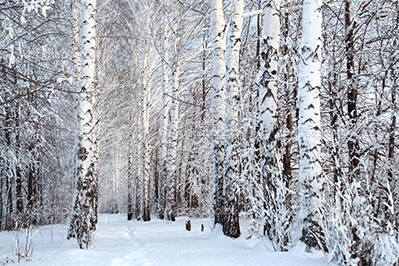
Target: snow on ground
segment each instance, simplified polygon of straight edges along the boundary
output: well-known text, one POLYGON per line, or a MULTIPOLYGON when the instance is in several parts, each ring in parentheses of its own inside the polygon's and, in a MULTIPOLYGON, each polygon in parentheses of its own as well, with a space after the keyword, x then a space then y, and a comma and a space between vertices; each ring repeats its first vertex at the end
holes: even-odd
MULTIPOLYGON (((324 266, 331 265, 322 254, 312 254, 304 253, 302 248, 297 247, 287 253, 271 252, 266 248, 266 244, 263 239, 246 239, 245 235, 235 240, 223 236, 221 232, 216 230, 212 231, 212 219, 192 219, 192 232, 185 231, 185 218, 178 218, 175 223, 166 223, 165 221, 155 220, 146 223, 138 221, 126 221, 126 215, 120 214, 116 215, 102 214, 99 218, 99 222, 92 248, 88 250, 80 250, 75 239, 66 240, 67 225, 44 226, 32 230, 34 235, 33 242, 35 246, 31 261, 21 260, 24 264, 34 266, 58 266, 100 265, 123 266, 127 265, 158 266, 178 265, 191 266, 210 266, 214 265, 221 266, 243 265, 250 266, 262 265, 275 266, 324 266), (204 224, 204 232, 201 232, 201 224, 204 224)), ((17 263, 15 252, 15 232, 0 232, 0 261, 2 265, 8 261, 11 265, 10 259, 17 263)), ((23 244, 26 235, 21 233, 20 238, 23 244)))

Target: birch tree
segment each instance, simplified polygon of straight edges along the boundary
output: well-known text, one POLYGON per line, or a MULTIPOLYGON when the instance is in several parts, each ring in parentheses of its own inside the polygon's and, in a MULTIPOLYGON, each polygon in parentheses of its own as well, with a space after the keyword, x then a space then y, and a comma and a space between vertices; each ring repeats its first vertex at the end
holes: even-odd
POLYGON ((232 0, 232 12, 227 37, 226 60, 226 94, 225 123, 225 149, 224 174, 224 196, 225 206, 224 210, 223 233, 228 237, 236 238, 240 236, 238 195, 237 188, 237 183, 239 175, 238 146, 238 134, 237 130, 239 115, 239 106, 240 98, 239 91, 240 87, 239 78, 239 66, 241 39, 243 19, 243 13, 244 5, 243 0, 232 0))
POLYGON ((151 17, 158 13, 156 8, 154 11, 154 3, 149 2, 145 2, 142 10, 145 17, 143 35, 143 45, 142 49, 143 57, 142 61, 143 67, 140 74, 141 104, 141 139, 142 151, 141 158, 142 162, 141 164, 142 168, 141 191, 141 218, 145 221, 151 221, 150 212, 150 166, 151 160, 150 139, 150 111, 152 103, 151 98, 151 92, 153 81, 153 74, 156 67, 157 60, 155 58, 157 57, 154 48, 154 43, 150 36, 152 30, 151 17))
POLYGON ((177 16, 172 23, 172 52, 173 50, 171 65, 172 84, 169 92, 171 100, 170 106, 170 110, 171 122, 169 132, 169 141, 168 164, 167 187, 166 197, 165 218, 168 220, 175 221, 176 214, 175 212, 176 204, 175 200, 176 194, 177 170, 177 150, 178 138, 179 112, 179 101, 177 100, 179 96, 179 87, 180 82, 179 71, 179 55, 177 49, 177 16))
POLYGON ((79 141, 78 148, 76 182, 77 189, 71 222, 68 234, 68 238, 75 237, 81 249, 85 249, 89 248, 92 238, 92 233, 95 231, 97 222, 97 191, 97 178, 94 174, 95 163, 93 154, 94 150, 94 141, 92 133, 95 125, 93 106, 95 102, 96 86, 95 79, 96 39, 96 0, 87 0, 82 2, 82 8, 79 28, 80 38, 80 49, 81 65, 79 82, 78 115, 79 141))
POLYGON ((168 127, 170 104, 170 100, 166 95, 169 89, 169 73, 170 73, 167 61, 169 57, 169 32, 167 23, 165 20, 163 30, 163 45, 162 50, 163 54, 162 65, 162 73, 163 77, 162 90, 162 103, 160 127, 159 150, 159 168, 158 173, 159 177, 158 182, 158 218, 163 219, 165 210, 165 187, 164 185, 167 178, 167 157, 168 147, 167 143, 168 127))
POLYGON ((307 248, 323 248, 323 239, 317 211, 317 196, 320 191, 320 178, 322 171, 320 159, 321 147, 321 124, 320 101, 321 71, 322 49, 322 25, 321 0, 304 0, 303 5, 302 38, 300 47, 299 86, 298 96, 299 112, 298 133, 299 153, 299 181, 301 202, 300 213, 298 219, 300 227, 301 241, 306 244, 307 248))
POLYGON ((215 225, 219 224, 223 224, 223 183, 224 153, 223 126, 225 103, 225 92, 224 88, 225 84, 225 75, 226 69, 224 56, 226 48, 226 25, 224 20, 223 7, 223 0, 211 0, 211 28, 213 51, 212 89, 212 127, 213 149, 213 154, 214 174, 213 172, 214 186, 214 205, 215 225))
POLYGON ((273 218, 277 211, 277 207, 275 203, 276 195, 276 187, 274 180, 281 177, 280 169, 278 165, 280 158, 280 153, 278 145, 279 139, 278 110, 278 84, 280 33, 280 19, 277 12, 280 4, 280 0, 270 1, 264 1, 263 22, 260 50, 260 68, 258 80, 259 104, 259 117, 261 141, 262 165, 262 169, 263 183, 265 187, 265 195, 266 217, 265 230, 271 240, 273 239, 274 223, 273 218))

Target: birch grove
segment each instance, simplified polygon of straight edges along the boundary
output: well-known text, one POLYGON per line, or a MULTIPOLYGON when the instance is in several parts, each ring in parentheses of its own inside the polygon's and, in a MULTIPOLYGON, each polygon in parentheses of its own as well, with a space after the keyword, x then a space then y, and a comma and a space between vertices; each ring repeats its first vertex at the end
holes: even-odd
POLYGON ((155 221, 155 217, 170 224, 179 219, 210 219, 213 223, 212 230, 231 238, 261 239, 270 250, 282 252, 304 247, 306 253, 321 250, 334 265, 398 265, 399 207, 398 193, 397 122, 399 5, 397 1, 305 0, 158 0, 122 0, 20 1, 0 2, 0 232, 71 221, 67 238, 76 238, 79 248, 89 249, 95 235, 98 213, 125 213, 130 223, 155 221))

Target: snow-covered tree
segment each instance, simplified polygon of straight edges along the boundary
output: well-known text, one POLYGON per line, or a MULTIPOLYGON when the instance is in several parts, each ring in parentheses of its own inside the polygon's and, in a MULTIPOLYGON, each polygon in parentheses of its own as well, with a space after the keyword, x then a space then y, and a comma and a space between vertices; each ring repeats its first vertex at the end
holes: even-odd
POLYGON ((226 58, 226 97, 225 120, 225 150, 224 173, 224 201, 225 203, 224 210, 223 233, 227 236, 235 238, 240 237, 239 214, 238 191, 237 183, 240 173, 238 157, 238 132, 239 106, 240 100, 239 91, 240 87, 239 72, 240 49, 243 19, 244 4, 242 0, 232 1, 232 12, 227 35, 226 58))
POLYGON ((224 56, 226 49, 226 24, 224 20, 223 7, 223 0, 211 0, 211 30, 212 36, 213 58, 212 83, 212 132, 213 144, 214 192, 214 205, 215 225, 219 224, 223 225, 223 186, 224 152, 223 127, 225 103, 225 75, 226 69, 224 56))
POLYGON ((77 161, 76 185, 77 189, 70 227, 68 234, 68 238, 73 237, 77 239, 80 248, 88 248, 92 240, 92 233, 96 230, 97 218, 98 177, 94 174, 95 168, 94 145, 95 137, 93 133, 96 125, 94 105, 96 100, 96 55, 96 0, 83 1, 82 5, 79 29, 81 66, 79 80, 78 111, 78 119, 79 137, 77 161))
POLYGON ((262 6, 264 10, 262 15, 263 21, 262 33, 260 47, 260 67, 258 80, 259 114, 262 161, 262 172, 265 194, 264 194, 266 213, 265 232, 272 241, 275 235, 276 226, 274 218, 278 211, 276 204, 276 195, 277 191, 276 180, 280 179, 282 175, 281 173, 280 158, 281 154, 280 150, 280 140, 278 114, 278 92, 280 36, 280 19, 278 12, 280 5, 280 1, 277 0, 273 1, 264 1, 262 6))
POLYGON ((321 190, 320 178, 322 173, 321 162, 321 121, 320 98, 321 76, 322 48, 322 14, 321 10, 322 0, 303 0, 302 36, 300 50, 299 82, 298 95, 299 112, 298 131, 299 155, 299 180, 301 203, 300 213, 298 217, 301 235, 300 239, 309 248, 323 248, 323 238, 319 219, 317 197, 321 190))

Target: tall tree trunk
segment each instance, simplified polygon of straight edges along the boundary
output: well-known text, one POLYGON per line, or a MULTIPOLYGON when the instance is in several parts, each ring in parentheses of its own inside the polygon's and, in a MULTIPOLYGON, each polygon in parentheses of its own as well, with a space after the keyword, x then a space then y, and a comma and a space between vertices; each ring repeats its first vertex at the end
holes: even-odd
POLYGON ((238 132, 237 127, 239 115, 239 104, 240 100, 239 89, 239 66, 241 39, 243 19, 243 0, 234 0, 232 3, 232 14, 227 39, 226 62, 226 93, 227 97, 225 119, 225 144, 224 181, 225 211, 223 226, 223 233, 228 237, 236 238, 240 236, 239 215, 238 192, 235 188, 240 175, 238 151, 238 132))
MULTIPOLYGON (((36 215, 33 213, 34 211, 35 200, 37 196, 37 185, 36 185, 38 177, 37 176, 37 171, 36 162, 34 161, 30 163, 28 171, 27 194, 27 215, 29 215, 29 223, 33 225, 36 225, 36 215)), ((31 143, 29 147, 29 154, 31 154, 35 161, 36 157, 35 147, 36 143, 31 143)))
POLYGON ((322 4, 322 0, 304 0, 303 5, 303 16, 302 25, 303 33, 300 47, 301 59, 299 69, 299 89, 298 93, 299 111, 298 136, 299 148, 299 180, 301 204, 298 220, 300 225, 301 233, 300 240, 306 244, 308 251, 311 247, 318 248, 323 248, 324 237, 322 234, 316 207, 316 198, 320 190, 318 184, 322 171, 320 159, 321 147, 321 123, 320 100, 322 46, 322 14, 321 10, 322 4))
MULTIPOLYGON (((392 75, 394 79, 394 83, 392 87, 391 95, 392 113, 391 123, 389 135, 388 156, 388 157, 390 161, 390 166, 388 172, 389 182, 392 184, 394 181, 394 176, 392 172, 393 164, 393 160, 395 156, 395 132, 397 127, 396 123, 397 117, 396 119, 397 109, 396 96, 397 90, 396 92, 397 80, 396 82, 397 77, 395 75, 393 69, 392 71, 392 75)), ((398 5, 398 3, 395 4, 398 5)))
MULTIPOLYGON (((5 205, 4 222, 4 226, 5 230, 14 230, 14 223, 12 218, 13 212, 13 179, 11 166, 11 162, 8 160, 6 160, 5 175, 5 205)), ((5 126, 6 130, 5 135, 6 144, 9 150, 11 148, 12 140, 11 141, 12 134, 12 130, 14 126, 11 120, 11 110, 8 104, 5 108, 5 115, 6 113, 5 121, 6 119, 5 126)))
MULTIPOLYGON (((79 84, 81 65, 81 52, 79 30, 79 22, 82 5, 81 6, 81 1, 77 0, 71 0, 71 11, 72 19, 71 17, 72 27, 72 32, 73 46, 74 52, 72 60, 75 68, 74 85, 74 89, 76 93, 73 95, 74 99, 74 116, 77 120, 76 122, 74 144, 74 156, 75 156, 73 164, 73 168, 72 170, 74 174, 77 173, 78 164, 78 160, 77 155, 78 157, 79 141, 79 123, 78 119, 79 115, 79 95, 80 87, 79 89, 80 84, 79 84)), ((73 188, 77 187, 77 178, 74 178, 73 183, 73 188)))
POLYGON ((223 185, 224 151, 223 128, 225 101, 225 75, 226 69, 224 55, 226 48, 226 26, 223 15, 223 0, 211 0, 211 6, 212 10, 211 17, 211 27, 213 47, 213 63, 212 86, 212 129, 213 151, 213 163, 214 171, 213 176, 214 180, 213 197, 214 205, 215 225, 219 224, 222 225, 224 212, 223 185))
POLYGON ((133 106, 133 101, 131 101, 131 108, 129 114, 129 126, 128 155, 128 159, 127 180, 127 187, 128 191, 127 200, 127 220, 132 220, 134 215, 133 214, 133 177, 133 135, 132 137, 133 131, 133 106))
MULTIPOLYGON (((141 188, 142 172, 141 167, 142 169, 141 152, 142 148, 141 143, 141 138, 139 122, 140 117, 137 117, 136 120, 135 139, 136 139, 135 143, 136 153, 135 157, 135 161, 136 169, 135 167, 134 186, 134 191, 133 208, 134 218, 138 219, 142 219, 140 218, 141 212, 141 188)), ((138 116, 141 116, 141 113, 139 113, 138 116)))
MULTIPOLYGON (((293 180, 292 169, 293 146, 296 141, 294 135, 295 135, 294 128, 294 120, 293 111, 296 110, 297 92, 298 91, 297 84, 291 84, 294 77, 294 67, 290 55, 291 52, 288 45, 290 41, 289 37, 290 23, 289 17, 291 12, 287 10, 281 13, 280 11, 281 20, 283 24, 282 28, 282 32, 283 43, 281 51, 281 56, 283 59, 284 68, 283 83, 283 87, 285 102, 283 117, 285 121, 286 132, 287 132, 284 138, 284 144, 282 160, 283 165, 282 174, 287 190, 291 190, 292 180, 293 180)), ((288 226, 292 224, 294 213, 292 205, 292 196, 289 194, 286 198, 285 205, 290 211, 290 216, 288 226)), ((287 238, 285 241, 285 246, 291 240, 287 238)))
POLYGON ((175 58, 173 63, 172 80, 172 86, 170 90, 171 100, 171 120, 169 140, 168 166, 167 187, 166 198, 165 219, 175 221, 176 211, 176 187, 175 185, 177 181, 177 153, 178 139, 179 111, 179 103, 177 99, 179 95, 179 69, 177 63, 177 51, 174 51, 175 58))
POLYGON ((5 224, 6 224, 6 230, 12 230, 14 229, 13 212, 13 186, 12 184, 13 178, 8 174, 6 182, 6 189, 7 199, 5 224))
POLYGON ((265 231, 268 237, 272 240, 276 234, 275 230, 274 218, 277 212, 277 207, 275 203, 277 189, 275 185, 275 180, 281 177, 281 172, 277 162, 280 160, 280 149, 279 145, 280 141, 278 118, 278 81, 279 59, 280 33, 280 18, 278 12, 280 5, 280 0, 265 0, 262 5, 264 9, 263 12, 263 24, 260 48, 260 69, 258 75, 258 82, 259 104, 258 103, 259 116, 262 162, 262 178, 263 178, 266 213, 265 231))
POLYGON ((350 184, 359 175, 359 171, 358 167, 359 163, 359 142, 357 138, 357 88, 354 79, 354 38, 353 34, 355 25, 351 20, 351 13, 350 9, 351 5, 351 0, 345 0, 345 41, 346 63, 347 84, 348 88, 348 92, 347 96, 348 100, 348 113, 350 129, 350 136, 348 140, 349 158, 349 172, 350 184))
POLYGON ((141 182, 141 203, 140 216, 143 221, 151 221, 150 215, 147 211, 147 205, 149 205, 148 196, 149 190, 148 185, 150 178, 150 161, 149 138, 149 122, 148 118, 149 100, 150 99, 149 94, 149 88, 144 88, 145 84, 142 84, 142 113, 141 120, 142 118, 141 125, 141 162, 142 167, 141 182))
MULTIPOLYGON (((4 188, 4 177, 2 174, 0 177, 0 231, 3 231, 4 229, 4 223, 5 217, 3 216, 4 214, 3 207, 5 210, 4 201, 5 203, 4 196, 6 194, 4 188)), ((1 173, 3 172, 2 170, 1 173)), ((3 161, 2 162, 3 164, 3 161)))
POLYGON ((168 27, 170 26, 165 23, 164 28, 163 56, 162 69, 163 73, 162 96, 162 105, 160 127, 159 157, 159 169, 158 192, 158 219, 164 219, 165 205, 165 185, 167 177, 167 157, 168 147, 167 142, 168 128, 168 124, 170 105, 170 100, 166 96, 169 86, 169 71, 167 63, 169 56, 168 45, 169 47, 169 34, 168 27))
POLYGON ((97 200, 98 194, 95 173, 94 141, 93 130, 95 125, 93 105, 95 101, 96 87, 95 79, 96 37, 96 0, 87 0, 82 2, 82 6, 80 30, 80 54, 81 58, 79 102, 78 118, 79 138, 76 180, 77 178, 77 190, 71 223, 68 234, 68 239, 75 236, 81 249, 88 248, 92 240, 92 233, 95 231, 97 222, 97 200))
MULTIPOLYGON (((345 41, 346 63, 346 69, 348 93, 347 92, 349 127, 349 137, 347 142, 349 153, 349 171, 348 176, 349 185, 358 182, 359 174, 359 142, 357 136, 357 122, 358 118, 357 111, 357 86, 354 77, 355 66, 354 61, 354 29, 356 26, 355 22, 351 21, 351 0, 345 0, 344 4, 345 12, 345 41)), ((352 256, 360 256, 360 265, 363 265, 364 258, 365 254, 361 252, 358 252, 358 246, 361 241, 357 233, 357 225, 350 220, 349 223, 349 227, 353 243, 350 247, 352 256)), ((346 208, 350 218, 352 214, 352 208, 346 208)), ((377 154, 375 150, 374 157, 374 165, 376 165, 377 159, 377 154)))

